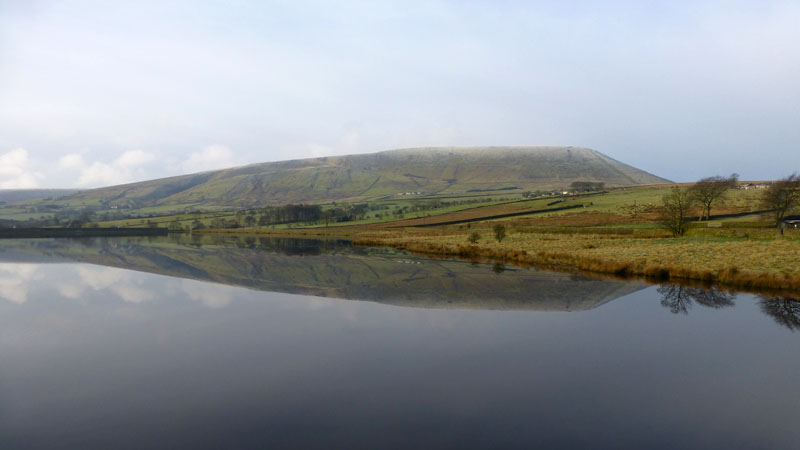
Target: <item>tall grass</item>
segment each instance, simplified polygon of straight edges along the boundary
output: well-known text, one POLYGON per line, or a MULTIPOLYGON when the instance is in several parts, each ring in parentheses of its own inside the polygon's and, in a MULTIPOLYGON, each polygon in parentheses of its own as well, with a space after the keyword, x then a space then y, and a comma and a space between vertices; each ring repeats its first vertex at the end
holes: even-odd
POLYGON ((355 239, 356 245, 373 246, 389 246, 415 252, 443 256, 453 256, 467 258, 482 257, 500 261, 570 267, 595 272, 626 276, 640 276, 662 281, 671 279, 694 280, 748 288, 764 288, 800 291, 800 241, 787 239, 760 240, 697 238, 673 239, 629 239, 616 236, 586 235, 534 234, 512 233, 502 244, 492 241, 489 234, 482 235, 480 243, 466 245, 464 234, 439 234, 433 237, 421 234, 386 236, 375 234, 355 239))

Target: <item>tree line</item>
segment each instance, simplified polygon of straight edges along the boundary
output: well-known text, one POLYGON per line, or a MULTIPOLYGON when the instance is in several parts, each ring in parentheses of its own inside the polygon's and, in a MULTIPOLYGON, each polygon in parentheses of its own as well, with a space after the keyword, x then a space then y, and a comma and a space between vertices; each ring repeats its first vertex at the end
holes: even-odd
MULTIPOLYGON (((738 174, 733 174, 727 177, 716 176, 704 178, 688 188, 675 187, 662 197, 661 216, 661 225, 676 237, 684 235, 688 229, 688 224, 695 216, 691 213, 697 206, 702 210, 698 220, 710 220, 712 207, 724 201, 728 191, 736 186, 738 179, 738 174)), ((780 229, 782 234, 786 215, 800 204, 800 175, 794 173, 782 179, 774 181, 765 188, 759 199, 760 207, 770 212, 774 219, 775 226, 780 229)))

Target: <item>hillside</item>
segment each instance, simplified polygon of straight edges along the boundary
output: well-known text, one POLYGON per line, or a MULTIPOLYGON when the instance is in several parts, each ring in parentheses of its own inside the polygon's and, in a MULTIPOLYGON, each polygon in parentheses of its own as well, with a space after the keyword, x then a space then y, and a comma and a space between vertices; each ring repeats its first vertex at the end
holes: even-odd
POLYGON ((664 183, 666 180, 617 161, 591 149, 575 147, 442 147, 394 150, 376 153, 264 163, 90 190, 63 197, 56 203, 73 206, 102 204, 107 207, 132 208, 167 206, 178 208, 282 205, 287 203, 373 200, 408 193, 417 196, 483 192, 506 189, 511 191, 565 189, 574 181, 605 182, 608 187, 664 183))
POLYGON ((60 197, 77 192, 75 189, 0 189, 0 203, 12 203, 30 200, 60 197))

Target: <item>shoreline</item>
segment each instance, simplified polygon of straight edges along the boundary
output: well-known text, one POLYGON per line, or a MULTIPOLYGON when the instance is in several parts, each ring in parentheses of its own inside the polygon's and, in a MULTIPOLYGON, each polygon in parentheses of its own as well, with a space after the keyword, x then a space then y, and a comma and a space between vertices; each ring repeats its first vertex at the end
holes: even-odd
POLYGON ((170 232, 165 228, 5 228, 0 230, 0 239, 35 238, 58 238, 81 237, 109 237, 132 236, 166 236, 170 232))
POLYGON ((708 238, 704 240, 682 239, 644 239, 612 237, 599 235, 567 235, 551 233, 536 233, 512 231, 511 235, 501 243, 496 242, 485 229, 478 244, 467 243, 465 230, 441 229, 390 231, 364 229, 322 231, 311 229, 279 230, 216 229, 196 230, 200 234, 255 236, 274 236, 308 238, 339 238, 352 240, 354 245, 362 246, 394 248, 424 255, 465 259, 483 258, 491 261, 577 270, 623 278, 639 278, 653 282, 686 281, 731 288, 756 289, 794 293, 800 293, 800 241, 793 239, 720 239, 708 238), (785 264, 785 268, 775 268, 785 264))

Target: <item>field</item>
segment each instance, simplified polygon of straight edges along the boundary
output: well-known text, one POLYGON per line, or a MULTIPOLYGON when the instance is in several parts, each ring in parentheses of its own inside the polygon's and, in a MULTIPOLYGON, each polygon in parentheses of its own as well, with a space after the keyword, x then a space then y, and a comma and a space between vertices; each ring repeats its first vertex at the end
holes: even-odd
POLYGON ((354 239, 360 245, 394 247, 427 254, 490 259, 509 262, 573 268, 616 275, 648 277, 657 280, 674 279, 693 280, 747 288, 765 288, 800 292, 800 229, 790 229, 781 237, 769 218, 758 212, 758 191, 730 190, 725 201, 714 207, 711 220, 692 223, 686 236, 675 238, 659 225, 658 204, 671 185, 620 189, 591 195, 509 200, 488 205, 400 220, 378 221, 340 226, 312 226, 281 230, 269 227, 219 230, 200 230, 198 232, 244 234, 274 234, 300 236, 330 236, 354 239), (506 227, 507 237, 500 242, 495 239, 493 229, 498 223, 506 227), (546 209, 562 206, 579 206, 572 209, 542 212, 546 209), (476 243, 467 239, 473 234, 477 234, 476 243), (636 204, 636 214, 630 207, 636 204))

